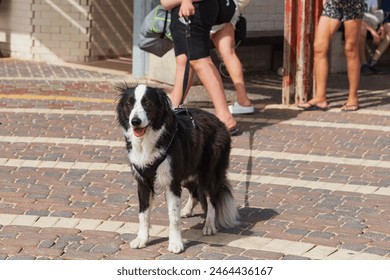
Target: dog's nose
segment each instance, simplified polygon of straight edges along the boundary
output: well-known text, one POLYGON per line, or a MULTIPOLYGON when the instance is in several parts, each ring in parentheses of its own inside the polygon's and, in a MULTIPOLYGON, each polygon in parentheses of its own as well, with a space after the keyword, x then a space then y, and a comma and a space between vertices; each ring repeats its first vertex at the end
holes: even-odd
POLYGON ((142 122, 140 118, 136 117, 135 117, 133 118, 132 118, 131 122, 132 126, 137 127, 142 124, 140 123, 142 122))

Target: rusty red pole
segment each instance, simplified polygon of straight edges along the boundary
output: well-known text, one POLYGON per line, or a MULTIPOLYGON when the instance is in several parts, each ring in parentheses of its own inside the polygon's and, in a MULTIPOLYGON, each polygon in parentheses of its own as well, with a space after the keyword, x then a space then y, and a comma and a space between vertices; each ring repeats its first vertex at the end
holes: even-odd
POLYGON ((295 47, 296 41, 296 20, 295 16, 296 6, 296 0, 285 0, 284 25, 284 43, 283 66, 283 79, 282 100, 282 104, 289 105, 291 101, 291 98, 294 94, 295 90, 295 86, 294 79, 295 81, 296 57, 295 47))
POLYGON ((312 95, 313 87, 313 47, 315 27, 317 25, 320 12, 319 6, 322 8, 322 0, 285 0, 284 49, 284 62, 283 66, 284 70, 283 83, 283 104, 288 105, 305 101, 312 95))
POLYGON ((305 102, 308 98, 308 95, 312 95, 312 74, 313 70, 312 63, 312 45, 311 34, 313 34, 313 19, 312 15, 313 7, 313 1, 309 0, 299 0, 298 3, 297 8, 296 49, 296 65, 295 88, 295 103, 305 102))

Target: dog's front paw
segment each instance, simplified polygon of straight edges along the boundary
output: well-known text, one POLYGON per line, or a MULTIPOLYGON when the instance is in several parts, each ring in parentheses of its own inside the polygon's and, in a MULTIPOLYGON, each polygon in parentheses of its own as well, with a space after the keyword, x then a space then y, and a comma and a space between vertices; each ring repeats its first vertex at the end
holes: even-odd
POLYGON ((204 228, 203 229, 203 235, 209 236, 210 235, 215 235, 217 233, 217 229, 216 229, 215 225, 209 224, 205 224, 204 228))
POLYGON ((184 246, 182 242, 176 241, 170 241, 169 244, 168 251, 172 252, 173 253, 179 253, 183 251, 184 250, 184 246))
POLYGON ((147 240, 139 238, 135 238, 137 239, 132 240, 130 244, 130 247, 134 249, 137 249, 146 247, 147 240))

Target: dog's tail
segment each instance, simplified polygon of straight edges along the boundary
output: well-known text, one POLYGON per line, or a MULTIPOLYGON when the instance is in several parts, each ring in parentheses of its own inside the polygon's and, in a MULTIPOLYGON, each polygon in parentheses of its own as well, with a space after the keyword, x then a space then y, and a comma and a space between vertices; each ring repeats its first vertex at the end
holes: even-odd
POLYGON ((231 185, 228 179, 225 179, 223 185, 219 190, 216 197, 216 225, 222 227, 227 228, 231 228, 235 226, 239 223, 238 221, 239 215, 236 207, 235 202, 231 189, 231 185))

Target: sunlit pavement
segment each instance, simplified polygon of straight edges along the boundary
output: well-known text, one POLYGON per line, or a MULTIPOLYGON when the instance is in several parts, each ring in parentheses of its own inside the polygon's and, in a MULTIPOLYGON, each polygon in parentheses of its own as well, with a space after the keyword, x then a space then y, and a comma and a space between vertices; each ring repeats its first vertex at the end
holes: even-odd
MULTIPOLYGON (((131 175, 122 135, 115 118, 115 107, 118 94, 114 89, 117 82, 132 82, 131 74, 121 71, 72 65, 54 65, 9 59, 0 60, 0 259, 276 259, 390 259, 390 82, 389 76, 362 76, 359 111, 344 113, 339 108, 345 102, 348 88, 346 74, 330 75, 328 95, 331 109, 325 112, 302 112, 293 107, 281 106, 281 78, 272 73, 253 73, 247 75, 247 87, 256 109, 255 114, 237 117, 241 134, 234 138, 228 175, 232 183, 241 221, 237 227, 229 230, 222 229, 217 235, 206 237, 202 235, 203 216, 200 208, 196 208, 196 216, 182 220, 183 237, 185 241, 185 251, 178 255, 167 252, 168 218, 164 195, 157 195, 152 214, 151 242, 147 248, 136 250, 130 248, 129 241, 135 237, 138 227, 138 202, 135 182, 131 175)), ((202 86, 194 86, 186 104, 212 110, 212 105, 202 86)), ((234 92, 231 83, 225 81, 226 94, 230 102, 234 101, 234 92)))

